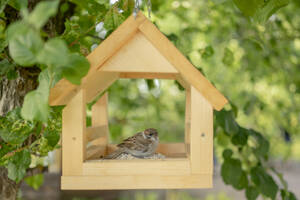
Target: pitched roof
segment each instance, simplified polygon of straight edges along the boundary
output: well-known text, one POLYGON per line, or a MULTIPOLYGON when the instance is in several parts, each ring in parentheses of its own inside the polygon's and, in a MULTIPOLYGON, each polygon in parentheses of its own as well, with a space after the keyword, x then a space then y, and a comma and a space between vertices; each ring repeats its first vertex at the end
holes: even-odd
MULTIPOLYGON (((184 82, 196 88, 210 103, 216 110, 221 110, 227 102, 227 99, 202 75, 185 57, 156 27, 151 21, 149 21, 140 11, 136 19, 132 15, 127 19, 105 40, 92 52, 86 57, 90 63, 90 69, 87 75, 82 80, 81 85, 77 86, 64 79, 60 80, 51 90, 49 100, 50 105, 62 105, 67 104, 72 97, 82 88, 91 88, 91 79, 96 80, 93 84, 99 85, 104 84, 103 88, 109 85, 118 78, 120 74, 103 72, 107 65, 109 65, 107 61, 118 53, 123 46, 133 37, 135 37, 138 33, 142 33, 143 35, 174 68, 180 75, 184 82)), ((100 92, 99 87, 96 91, 89 96, 93 96, 95 92, 100 92)), ((168 69, 172 72, 171 68, 168 69)))

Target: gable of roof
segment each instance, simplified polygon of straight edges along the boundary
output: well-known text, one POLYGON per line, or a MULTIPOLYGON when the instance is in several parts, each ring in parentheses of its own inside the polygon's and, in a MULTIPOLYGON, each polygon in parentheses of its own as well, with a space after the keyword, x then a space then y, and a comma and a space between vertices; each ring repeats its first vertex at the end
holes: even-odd
POLYGON ((153 23, 146 18, 140 11, 136 19, 132 15, 127 19, 105 40, 92 52, 87 57, 90 63, 90 69, 87 75, 82 80, 81 85, 77 86, 72 84, 64 79, 60 80, 51 90, 49 100, 50 105, 62 105, 67 104, 72 97, 82 88, 85 88, 91 78, 98 72, 104 70, 107 65, 108 61, 112 62, 113 56, 118 55, 118 51, 138 32, 142 33, 147 39, 160 53, 179 73, 184 81, 197 89, 210 103, 216 110, 221 110, 228 101, 185 57, 156 27, 153 23))

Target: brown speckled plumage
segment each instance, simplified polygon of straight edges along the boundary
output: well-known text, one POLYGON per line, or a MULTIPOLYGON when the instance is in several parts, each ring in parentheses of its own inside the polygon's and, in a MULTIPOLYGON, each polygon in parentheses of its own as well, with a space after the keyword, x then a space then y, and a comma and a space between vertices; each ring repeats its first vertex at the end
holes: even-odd
POLYGON ((120 155, 120 154, 125 153, 130 154, 137 157, 143 157, 150 156, 154 154, 158 145, 159 141, 157 130, 153 128, 149 128, 141 132, 137 133, 133 136, 126 139, 121 143, 117 145, 118 149, 114 152, 105 157, 105 159, 114 159, 120 155))

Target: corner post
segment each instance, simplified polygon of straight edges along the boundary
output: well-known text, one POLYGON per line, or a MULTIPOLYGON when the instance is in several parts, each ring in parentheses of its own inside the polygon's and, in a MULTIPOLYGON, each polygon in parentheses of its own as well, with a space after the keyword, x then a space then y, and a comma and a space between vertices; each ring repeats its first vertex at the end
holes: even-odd
POLYGON ((67 176, 82 175, 82 169, 86 154, 86 111, 85 90, 81 89, 66 106, 63 110, 62 117, 62 162, 63 166, 62 173, 63 176, 67 176))
POLYGON ((191 89, 191 134, 190 138, 191 146, 191 170, 192 174, 211 174, 212 176, 213 170, 213 109, 209 102, 201 95, 197 89, 192 86, 191 89))

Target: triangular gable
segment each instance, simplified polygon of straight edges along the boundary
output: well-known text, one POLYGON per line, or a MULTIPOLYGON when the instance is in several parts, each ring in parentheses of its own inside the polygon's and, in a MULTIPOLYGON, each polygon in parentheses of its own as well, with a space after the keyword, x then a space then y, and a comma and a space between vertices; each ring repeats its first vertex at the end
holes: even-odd
POLYGON ((101 66, 101 71, 112 72, 134 72, 155 73, 179 73, 169 62, 147 39, 139 30, 125 45, 101 66))
MULTIPOLYGON (((166 37, 140 12, 135 20, 132 15, 90 54, 87 57, 91 65, 88 75, 83 78, 80 86, 76 86, 63 79, 51 89, 50 98, 50 105, 62 105, 67 104, 74 94, 75 95, 80 88, 86 88, 86 85, 92 85, 89 82, 90 77, 94 76, 95 72, 105 70, 105 68, 112 70, 116 65, 111 65, 115 63, 117 58, 121 60, 130 55, 131 54, 123 50, 130 44, 132 38, 141 38, 146 45, 146 48, 152 52, 156 52, 157 59, 147 60, 151 63, 145 67, 152 67, 155 72, 160 69, 153 66, 156 62, 164 63, 164 69, 178 71, 183 81, 195 87, 210 103, 216 110, 220 110, 227 103, 227 99, 196 69, 166 37), (147 39, 145 43, 145 38, 147 39)), ((132 70, 139 70, 138 68, 142 63, 137 58, 135 61, 131 61, 122 67, 128 67, 133 66, 132 70)), ((140 44, 137 44, 135 40, 133 46, 140 48, 140 44)), ((136 73, 140 71, 132 71, 136 73)))

